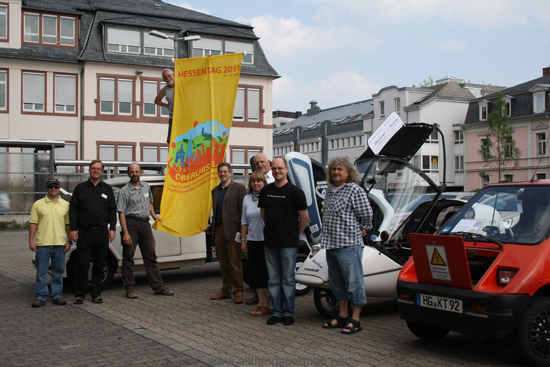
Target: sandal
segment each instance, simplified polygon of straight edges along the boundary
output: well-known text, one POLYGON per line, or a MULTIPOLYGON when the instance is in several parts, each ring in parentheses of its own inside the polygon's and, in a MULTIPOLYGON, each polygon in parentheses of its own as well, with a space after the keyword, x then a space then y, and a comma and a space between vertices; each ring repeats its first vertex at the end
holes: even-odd
POLYGON ((271 314, 271 309, 267 307, 263 306, 262 306, 258 312, 254 315, 257 316, 262 317, 266 316, 270 316, 271 314))
POLYGON ((92 299, 93 303, 99 304, 104 302, 103 301, 103 300, 101 296, 97 296, 92 299))
POLYGON ((348 323, 349 317, 343 318, 337 315, 335 319, 328 322, 323 325, 323 328, 327 329, 331 329, 345 327, 348 323), (336 320, 337 322, 336 326, 335 324, 334 326, 333 321, 336 320))
POLYGON ((261 306, 256 306, 256 308, 251 312, 251 316, 257 316, 257 314, 260 310, 263 307, 261 306))
POLYGON ((363 329, 360 323, 360 322, 350 318, 347 325, 344 326, 341 332, 343 334, 353 334, 357 332, 362 331, 363 329), (350 323, 353 326, 349 326, 350 323))

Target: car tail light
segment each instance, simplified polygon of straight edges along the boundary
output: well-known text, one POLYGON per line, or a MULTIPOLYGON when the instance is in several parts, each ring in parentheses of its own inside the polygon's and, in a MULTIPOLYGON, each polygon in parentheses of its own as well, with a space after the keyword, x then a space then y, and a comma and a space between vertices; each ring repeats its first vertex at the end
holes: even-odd
POLYGON ((404 293, 399 293, 399 298, 411 300, 415 299, 414 298, 414 296, 410 294, 404 293))
POLYGON ((497 272, 497 284, 504 286, 506 286, 513 278, 517 272, 517 269, 498 269, 497 272))

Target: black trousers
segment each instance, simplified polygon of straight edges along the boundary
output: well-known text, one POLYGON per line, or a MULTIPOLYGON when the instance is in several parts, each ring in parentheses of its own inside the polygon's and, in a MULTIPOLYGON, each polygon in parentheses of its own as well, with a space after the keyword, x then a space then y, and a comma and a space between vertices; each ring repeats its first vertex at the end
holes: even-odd
POLYGON ((92 287, 91 296, 93 298, 101 294, 101 285, 104 273, 103 268, 104 261, 109 247, 109 231, 106 225, 105 227, 83 228, 78 228, 77 255, 77 269, 75 289, 75 297, 79 297, 84 298, 86 292, 88 288, 88 277, 91 260, 92 264, 92 287))

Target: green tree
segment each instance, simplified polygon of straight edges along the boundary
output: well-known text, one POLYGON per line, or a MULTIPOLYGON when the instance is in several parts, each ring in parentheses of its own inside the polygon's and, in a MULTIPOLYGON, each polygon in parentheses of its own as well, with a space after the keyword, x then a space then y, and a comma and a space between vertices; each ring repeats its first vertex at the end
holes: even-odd
MULTIPOLYGON (((434 82, 433 83, 433 79, 430 75, 428 78, 428 80, 424 79, 419 85, 418 88, 423 88, 431 86, 433 86, 434 82)), ((413 85, 411 86, 414 88, 417 86, 413 85)))
POLYGON ((519 166, 519 159, 521 156, 521 151, 516 145, 513 135, 515 128, 508 123, 508 109, 502 93, 499 94, 495 104, 495 110, 490 113, 487 118, 488 128, 489 132, 486 138, 482 140, 481 148, 478 152, 482 160, 489 169, 497 173, 499 182, 502 181, 503 175, 519 166))

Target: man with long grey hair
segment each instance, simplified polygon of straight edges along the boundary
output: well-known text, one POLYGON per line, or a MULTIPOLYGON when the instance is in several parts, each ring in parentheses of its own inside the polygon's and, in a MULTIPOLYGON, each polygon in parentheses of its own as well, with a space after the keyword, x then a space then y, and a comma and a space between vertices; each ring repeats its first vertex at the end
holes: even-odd
POLYGON ((331 186, 327 190, 325 198, 321 247, 325 249, 331 287, 339 306, 339 313, 337 317, 322 326, 327 329, 342 328, 341 333, 346 334, 353 334, 363 329, 360 323, 360 315, 362 307, 366 302, 362 267, 363 237, 372 226, 372 211, 366 193, 357 183, 359 179, 359 174, 356 168, 348 157, 335 157, 330 160, 326 171, 327 179, 331 186), (352 314, 349 318, 348 305, 351 301, 352 314))

